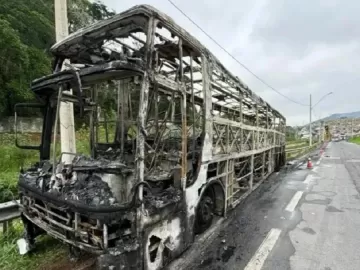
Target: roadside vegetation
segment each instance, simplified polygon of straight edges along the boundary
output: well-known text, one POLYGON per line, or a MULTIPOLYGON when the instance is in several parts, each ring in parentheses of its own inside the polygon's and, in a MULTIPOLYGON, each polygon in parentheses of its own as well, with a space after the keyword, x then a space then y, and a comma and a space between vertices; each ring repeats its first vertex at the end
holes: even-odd
POLYGON ((46 265, 49 261, 53 262, 57 261, 60 257, 64 257, 66 254, 66 250, 65 246, 56 240, 48 236, 42 236, 37 240, 35 252, 28 255, 23 256, 19 255, 18 250, 16 243, 17 240, 22 237, 23 233, 23 228, 21 223, 18 221, 13 223, 12 227, 5 235, 1 234, 0 237, 0 269, 6 270, 39 269, 46 269, 41 266, 46 265))
POLYGON ((350 142, 357 144, 359 144, 360 146, 360 137, 352 137, 354 138, 350 138, 349 141, 350 142))
POLYGON ((17 198, 17 180, 19 173, 21 167, 25 167, 30 165, 38 160, 38 154, 36 151, 30 150, 25 151, 20 149, 15 146, 15 139, 13 134, 6 134, 0 134, 0 151, 1 155, 0 162, 0 203, 12 200, 17 198))
POLYGON ((291 148, 295 148, 300 147, 303 145, 307 145, 309 144, 309 140, 305 139, 301 139, 303 140, 298 140, 286 141, 286 143, 287 149, 291 148))

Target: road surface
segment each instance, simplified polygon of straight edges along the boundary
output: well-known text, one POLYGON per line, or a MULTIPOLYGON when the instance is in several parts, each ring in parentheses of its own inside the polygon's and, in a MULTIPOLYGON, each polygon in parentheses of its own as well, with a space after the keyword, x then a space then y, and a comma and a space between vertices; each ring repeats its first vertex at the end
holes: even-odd
POLYGON ((167 269, 201 269, 218 270, 225 269, 268 270, 272 269, 281 270, 291 269, 298 270, 342 270, 356 270, 360 269, 360 195, 360 146, 346 142, 330 143, 321 157, 313 161, 314 168, 310 171, 304 166, 290 172, 283 172, 273 176, 263 186, 248 197, 246 201, 237 208, 217 227, 204 236, 200 236, 196 244, 185 253, 183 257, 171 264, 167 269))

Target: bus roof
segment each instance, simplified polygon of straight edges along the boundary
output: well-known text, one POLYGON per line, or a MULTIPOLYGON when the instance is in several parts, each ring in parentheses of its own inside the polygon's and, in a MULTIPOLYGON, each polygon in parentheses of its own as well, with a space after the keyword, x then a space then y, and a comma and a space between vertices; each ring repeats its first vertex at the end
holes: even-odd
POLYGON ((124 19, 138 15, 149 17, 153 16, 161 21, 161 22, 166 23, 166 26, 177 35, 182 38, 184 42, 196 51, 206 55, 209 58, 228 76, 233 80, 238 83, 242 90, 253 100, 257 103, 270 109, 280 118, 285 119, 285 117, 272 107, 265 101, 257 95, 243 82, 236 76, 226 69, 220 61, 203 45, 194 37, 184 29, 174 22, 174 20, 169 16, 155 8, 149 5, 137 5, 108 19, 97 22, 87 27, 78 30, 59 42, 53 45, 50 50, 55 56, 69 57, 76 52, 68 49, 74 46, 78 48, 82 46, 86 46, 89 37, 104 36, 104 32, 114 29, 120 25, 117 23, 124 19))

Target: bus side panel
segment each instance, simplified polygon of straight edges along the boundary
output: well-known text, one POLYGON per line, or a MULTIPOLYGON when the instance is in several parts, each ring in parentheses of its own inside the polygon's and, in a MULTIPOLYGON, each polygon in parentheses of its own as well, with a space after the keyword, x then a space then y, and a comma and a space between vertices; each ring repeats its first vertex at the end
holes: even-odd
POLYGON ((186 215, 185 211, 181 211, 173 213, 169 217, 158 222, 146 228, 144 234, 144 270, 156 270, 161 269, 175 258, 179 256, 187 247, 185 234, 190 233, 186 228, 186 215))

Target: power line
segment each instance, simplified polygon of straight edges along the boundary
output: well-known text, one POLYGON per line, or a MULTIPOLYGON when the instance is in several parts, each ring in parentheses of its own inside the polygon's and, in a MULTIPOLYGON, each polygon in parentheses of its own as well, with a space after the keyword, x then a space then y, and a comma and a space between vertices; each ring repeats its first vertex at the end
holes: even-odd
POLYGON ((246 70, 261 82, 266 86, 272 90, 290 101, 299 105, 306 106, 310 106, 307 104, 305 104, 298 102, 283 94, 279 91, 277 90, 262 79, 242 63, 227 50, 212 37, 183 11, 173 2, 173 1, 169 0, 167 1, 173 6, 181 13, 190 21, 201 31, 217 45, 227 54, 234 60, 239 64, 246 70))

